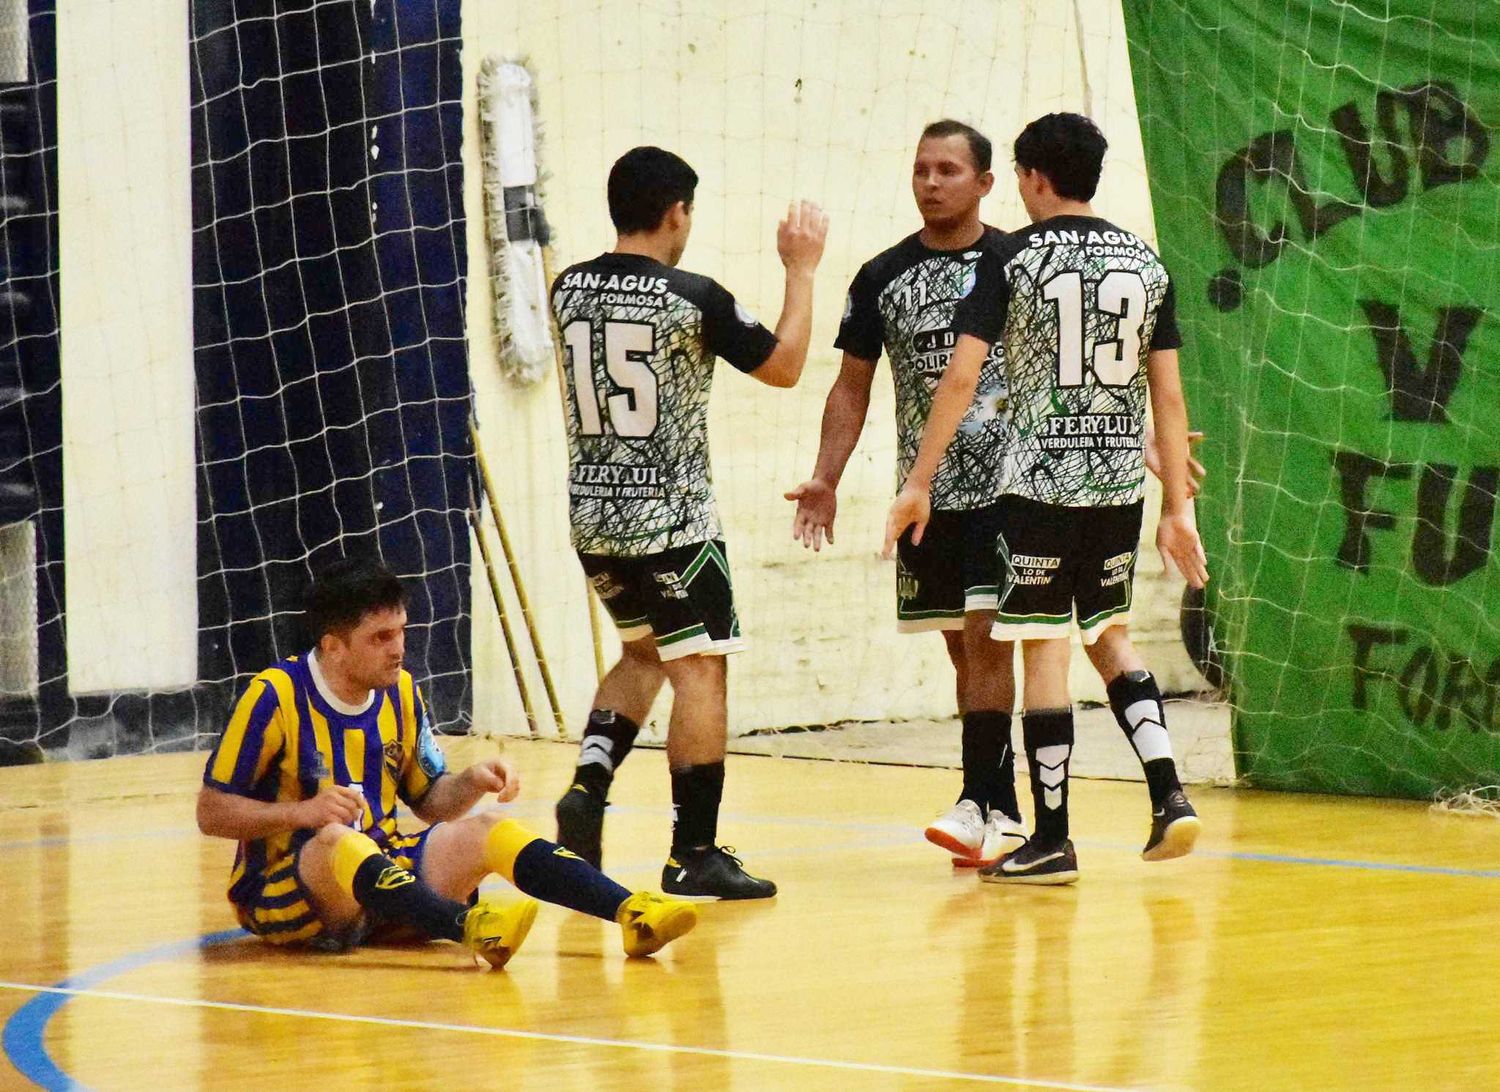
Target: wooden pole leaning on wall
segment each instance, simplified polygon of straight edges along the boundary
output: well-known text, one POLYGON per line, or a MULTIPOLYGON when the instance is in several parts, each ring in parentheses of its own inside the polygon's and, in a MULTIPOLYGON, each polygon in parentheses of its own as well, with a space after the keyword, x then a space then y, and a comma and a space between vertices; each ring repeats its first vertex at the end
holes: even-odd
POLYGON ((530 736, 534 739, 539 737, 538 722, 506 607, 481 519, 479 501, 475 498, 469 509, 468 516, 485 569, 500 623, 503 637, 516 686, 527 722, 530 736))
MULTIPOLYGON (((602 683, 606 672, 599 604, 591 584, 585 579, 585 596, 597 681, 602 683)), ((560 332, 556 330, 554 321, 553 341, 559 392, 565 430, 568 423, 569 409, 564 357, 560 332)), ((550 294, 555 278, 554 254, 549 244, 541 247, 544 279, 550 294)))
MULTIPOLYGON (((501 547, 546 696, 558 739, 567 739, 563 714, 554 683, 508 534, 499 502, 480 439, 476 422, 471 417, 469 427, 481 484, 497 531, 501 547)), ((498 588, 493 588, 499 602, 498 588)), ((488 553, 482 546, 482 553, 488 553)))

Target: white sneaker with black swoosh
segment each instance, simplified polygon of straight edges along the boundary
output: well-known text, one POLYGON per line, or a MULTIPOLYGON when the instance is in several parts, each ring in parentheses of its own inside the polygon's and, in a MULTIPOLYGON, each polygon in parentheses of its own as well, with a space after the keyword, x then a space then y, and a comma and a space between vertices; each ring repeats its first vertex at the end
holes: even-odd
POLYGON ((1033 840, 994 864, 979 870, 978 875, 983 882, 1040 885, 1062 885, 1074 883, 1079 878, 1076 855, 1071 840, 1065 840, 1060 846, 1048 847, 1040 846, 1033 840))

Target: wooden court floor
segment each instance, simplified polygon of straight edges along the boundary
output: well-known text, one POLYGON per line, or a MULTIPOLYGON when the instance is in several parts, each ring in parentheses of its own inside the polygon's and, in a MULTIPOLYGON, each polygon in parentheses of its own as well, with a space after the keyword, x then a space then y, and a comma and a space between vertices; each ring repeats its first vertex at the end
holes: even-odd
MULTIPOLYGON (((952 796, 955 772, 757 757, 731 758, 722 836, 783 889, 775 903, 707 906, 699 929, 654 960, 625 961, 615 929, 550 906, 506 972, 481 971, 451 945, 361 951, 348 956, 284 955, 238 937, 223 891, 233 847, 198 836, 192 810, 202 756, 170 755, 0 770, 0 881, 5 929, 0 951, 1 1085, 127 1089, 613 1089, 948 1088, 987 1082, 1026 1088, 1299 1089, 1500 1088, 1500 822, 1435 814, 1421 805, 1209 789, 1194 793, 1207 827, 1197 856, 1149 866, 1136 856, 1148 822, 1143 785, 1102 780, 1074 783, 1074 831, 1083 878, 1075 889, 1018 889, 981 885, 920 839, 920 826, 952 796)), ((654 885, 667 844, 666 770, 660 751, 639 751, 622 775, 607 830, 605 866, 630 887, 654 885)), ((550 835, 550 808, 576 753, 559 743, 510 744, 528 780, 516 812, 550 835)), ((466 739, 448 747, 457 760, 490 744, 466 739)))

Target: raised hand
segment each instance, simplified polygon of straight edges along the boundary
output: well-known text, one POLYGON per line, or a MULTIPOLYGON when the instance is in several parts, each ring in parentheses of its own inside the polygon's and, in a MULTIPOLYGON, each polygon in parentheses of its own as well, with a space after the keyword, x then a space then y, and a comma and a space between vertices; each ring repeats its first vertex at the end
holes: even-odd
POLYGON ((822 257, 829 223, 828 215, 816 204, 805 200, 791 202, 786 218, 778 224, 777 249, 784 266, 789 270, 811 273, 817 266, 822 257))
POLYGON ((814 478, 801 484, 791 491, 784 494, 785 499, 797 502, 793 525, 793 539, 816 551, 820 551, 824 535, 831 546, 834 542, 834 522, 837 510, 837 498, 835 489, 820 479, 814 478))

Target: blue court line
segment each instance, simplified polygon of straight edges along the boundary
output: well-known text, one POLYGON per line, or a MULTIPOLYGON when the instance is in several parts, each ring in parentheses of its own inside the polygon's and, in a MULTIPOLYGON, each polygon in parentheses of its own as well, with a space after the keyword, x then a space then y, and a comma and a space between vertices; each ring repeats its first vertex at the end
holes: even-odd
POLYGON ((1258 862, 1381 871, 1491 879, 1500 879, 1500 869, 1471 869, 1448 866, 1423 865, 1395 862, 1361 861, 1331 858, 1299 857, 1281 854, 1203 849, 1195 849, 1192 856, 1258 862))
MULTIPOLYGON (((0 1034, 0 1045, 11 1062, 23 1076, 51 1092, 77 1092, 86 1088, 58 1067, 47 1052, 44 1038, 47 1024, 71 998, 69 994, 39 993, 13 1013, 0 1034)), ((59 982, 55 988, 79 990, 92 988, 113 977, 147 965, 248 936, 244 930, 233 929, 140 951, 88 969, 59 982)))
MULTIPOLYGON (((1500 869, 1483 869, 1401 862, 1388 862, 1250 851, 1197 848, 1192 856, 1215 859, 1386 872, 1399 872, 1469 878, 1500 879, 1500 869)), ((915 824, 801 817, 758 816, 740 813, 721 813, 721 821, 763 826, 867 832, 885 837, 909 838, 915 844, 922 840, 915 824)), ((200 836, 194 826, 132 833, 55 836, 27 840, 0 841, 0 852, 4 851, 141 840, 195 838, 200 836)), ((1139 853, 1138 844, 1105 839, 1073 838, 1079 847, 1139 853)), ((671 809, 659 806, 610 805, 611 813, 666 818, 671 809)), ((529 804, 521 806, 507 805, 500 810, 522 818, 551 817, 550 808, 529 804)))

